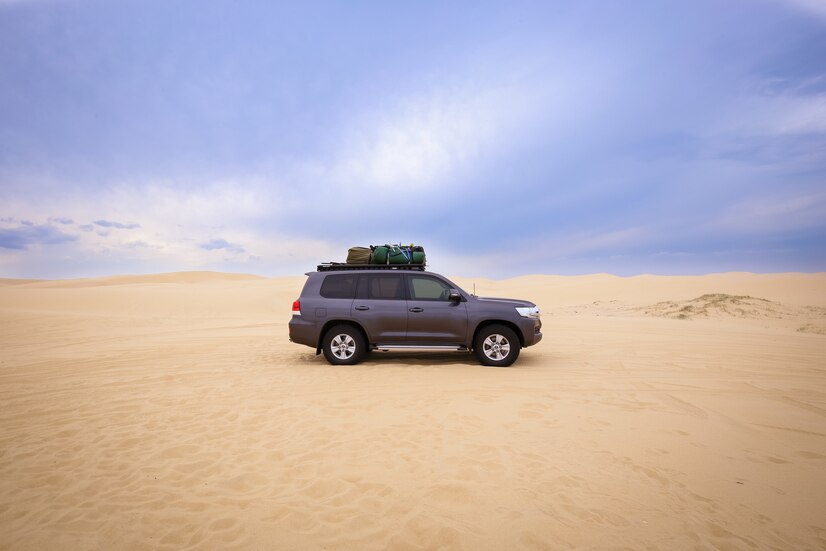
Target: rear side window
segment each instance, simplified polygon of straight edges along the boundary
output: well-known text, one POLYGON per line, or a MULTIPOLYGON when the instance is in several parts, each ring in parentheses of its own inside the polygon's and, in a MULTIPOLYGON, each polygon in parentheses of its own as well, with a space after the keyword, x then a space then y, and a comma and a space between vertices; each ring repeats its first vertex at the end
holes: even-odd
POLYGON ((357 276, 354 274, 338 274, 336 275, 329 275, 324 279, 320 291, 320 295, 325 298, 353 299, 355 296, 356 282, 357 276))
POLYGON ((372 274, 370 275, 362 275, 358 287, 358 298, 363 299, 379 299, 400 300, 404 300, 404 294, 402 276, 394 274, 372 274))

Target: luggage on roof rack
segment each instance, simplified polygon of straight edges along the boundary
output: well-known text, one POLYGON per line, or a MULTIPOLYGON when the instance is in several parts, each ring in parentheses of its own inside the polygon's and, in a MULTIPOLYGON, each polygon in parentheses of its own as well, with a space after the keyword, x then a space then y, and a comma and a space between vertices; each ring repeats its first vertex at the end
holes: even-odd
POLYGON ((374 266, 379 265, 415 265, 422 266, 426 265, 426 255, 423 247, 412 244, 406 245, 400 244, 388 244, 376 246, 364 247, 351 247, 348 251, 346 265, 357 265, 361 266, 368 265, 374 266))
POLYGON ((372 260, 373 251, 372 247, 351 247, 348 252, 346 263, 349 264, 357 264, 361 265, 366 264, 370 264, 372 260))

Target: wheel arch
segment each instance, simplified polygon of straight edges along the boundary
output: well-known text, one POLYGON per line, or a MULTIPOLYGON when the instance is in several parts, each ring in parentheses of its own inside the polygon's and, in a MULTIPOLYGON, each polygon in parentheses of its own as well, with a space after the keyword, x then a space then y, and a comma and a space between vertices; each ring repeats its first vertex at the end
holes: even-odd
POLYGON ((504 325, 513 331, 517 336, 521 348, 525 348, 525 341, 524 336, 518 326, 512 322, 506 320, 494 319, 486 320, 479 323, 474 330, 470 344, 470 348, 473 348, 480 330, 481 331, 486 327, 493 325, 504 325))
POLYGON ((326 321, 320 330, 316 348, 316 355, 320 355, 322 351, 323 341, 324 337, 331 327, 338 325, 346 325, 351 326, 360 331, 369 351, 370 347, 370 341, 364 328, 359 323, 352 320, 344 319, 335 319, 326 321))

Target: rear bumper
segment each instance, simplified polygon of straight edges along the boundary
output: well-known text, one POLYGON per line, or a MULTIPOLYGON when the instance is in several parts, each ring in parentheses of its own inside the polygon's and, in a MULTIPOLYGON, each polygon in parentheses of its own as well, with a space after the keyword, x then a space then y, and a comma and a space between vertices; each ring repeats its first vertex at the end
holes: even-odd
POLYGON ((318 326, 312 322, 305 321, 298 316, 293 316, 288 325, 289 329, 289 341, 296 343, 301 344, 315 348, 318 346, 318 326))

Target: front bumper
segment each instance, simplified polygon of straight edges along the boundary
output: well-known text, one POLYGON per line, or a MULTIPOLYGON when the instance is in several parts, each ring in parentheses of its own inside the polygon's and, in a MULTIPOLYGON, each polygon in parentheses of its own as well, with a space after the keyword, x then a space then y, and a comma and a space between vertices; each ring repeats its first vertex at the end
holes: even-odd
POLYGON ((524 319, 520 321, 519 326, 522 334, 525 348, 534 345, 541 341, 542 337, 541 328, 542 324, 539 319, 524 319))

